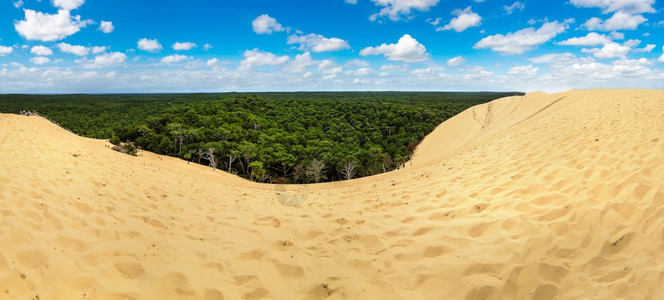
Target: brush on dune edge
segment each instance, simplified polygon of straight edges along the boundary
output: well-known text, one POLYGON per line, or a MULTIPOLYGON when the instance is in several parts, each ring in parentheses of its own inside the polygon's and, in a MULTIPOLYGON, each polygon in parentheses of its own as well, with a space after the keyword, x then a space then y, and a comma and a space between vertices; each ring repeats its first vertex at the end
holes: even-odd
POLYGON ((362 179, 276 189, 274 185, 263 185, 168 157, 161 159, 149 152, 137 158, 109 150, 106 142, 76 137, 39 118, 0 114, 0 216, 0 298, 31 298, 152 299, 165 298, 250 299, 255 298, 294 299, 352 298, 373 299, 498 299, 661 298, 664 257, 664 92, 653 90, 614 90, 571 91, 558 94, 539 93, 501 99, 471 108, 438 126, 416 149, 412 167, 362 179))

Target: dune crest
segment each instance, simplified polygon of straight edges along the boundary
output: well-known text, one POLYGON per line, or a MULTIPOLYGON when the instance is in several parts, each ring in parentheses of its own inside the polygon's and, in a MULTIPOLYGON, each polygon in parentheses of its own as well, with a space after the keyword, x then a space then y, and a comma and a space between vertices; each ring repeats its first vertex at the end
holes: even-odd
POLYGON ((537 92, 521 96, 508 97, 499 99, 483 104, 472 107, 439 125, 437 129, 425 138, 415 151, 413 164, 424 166, 432 161, 443 160, 473 145, 489 139, 495 135, 531 118, 549 108, 567 97, 565 93, 552 95, 541 92, 537 92))
POLYGON ((260 185, 223 172, 146 152, 144 157, 133 157, 111 151, 106 142, 77 137, 41 118, 0 114, 0 256, 0 299, 166 299, 325 299, 359 298, 364 299, 507 299, 664 298, 661 286, 664 271, 664 91, 642 90, 584 90, 552 94, 536 93, 501 99, 469 109, 440 125, 417 149, 412 164, 400 170, 358 180, 301 186, 260 185))

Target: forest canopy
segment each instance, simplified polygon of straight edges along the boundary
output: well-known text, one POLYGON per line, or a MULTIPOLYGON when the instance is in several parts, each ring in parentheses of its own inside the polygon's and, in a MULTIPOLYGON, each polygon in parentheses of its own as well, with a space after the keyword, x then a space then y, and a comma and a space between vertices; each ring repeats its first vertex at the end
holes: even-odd
POLYGON ((498 98, 522 93, 462 92, 299 92, 295 93, 153 94, 117 95, 0 95, 0 112, 16 113, 21 110, 36 111, 41 115, 82 136, 132 143, 142 149, 210 166, 259 182, 305 183, 331 181, 367 176, 392 170, 401 166, 410 160, 416 145, 440 123, 468 108, 498 98))

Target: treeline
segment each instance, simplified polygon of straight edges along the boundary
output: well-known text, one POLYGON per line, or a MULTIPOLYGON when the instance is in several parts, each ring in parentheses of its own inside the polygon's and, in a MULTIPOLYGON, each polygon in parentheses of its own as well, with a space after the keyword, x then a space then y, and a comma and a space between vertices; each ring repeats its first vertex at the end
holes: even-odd
POLYGON ((42 96, 10 95, 0 96, 0 110, 13 112, 22 109, 35 110, 82 135, 99 138, 110 138, 113 143, 123 142, 134 143, 137 147, 160 154, 173 156, 227 171, 249 179, 261 182, 307 183, 339 180, 371 175, 395 169, 408 161, 418 143, 440 123, 471 106, 518 93, 476 93, 340 92, 335 93, 182 94, 152 95, 88 95, 42 96))
POLYGON ((38 95, 9 94, 0 96, 0 112, 11 113, 16 113, 21 110, 35 111, 64 127, 82 136, 101 139, 109 139, 115 129, 123 126, 135 124, 148 117, 155 115, 164 110, 174 103, 181 103, 191 101, 199 101, 205 99, 215 99, 212 94, 154 94, 90 95, 38 95))

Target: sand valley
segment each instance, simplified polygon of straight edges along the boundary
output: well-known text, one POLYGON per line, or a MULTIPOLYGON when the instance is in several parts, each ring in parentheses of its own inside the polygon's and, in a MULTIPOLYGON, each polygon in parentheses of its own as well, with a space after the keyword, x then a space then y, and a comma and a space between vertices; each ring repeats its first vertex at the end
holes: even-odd
POLYGON ((350 181, 305 185, 270 185, 251 182, 227 173, 146 152, 144 156, 134 157, 111 151, 107 142, 78 137, 38 117, 0 114, 0 299, 273 299, 664 299, 664 90, 610 89, 604 90, 574 90, 558 94, 535 93, 498 100, 471 108, 443 123, 418 146, 413 161, 400 170, 350 181))

